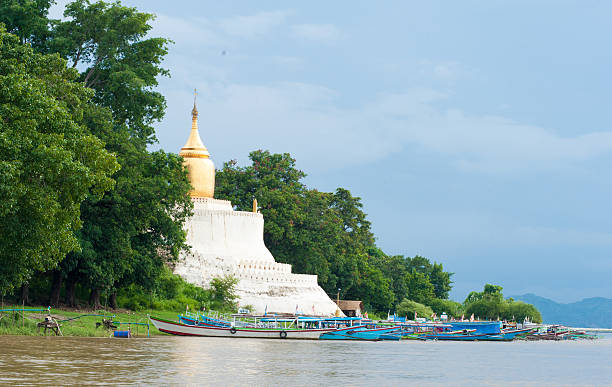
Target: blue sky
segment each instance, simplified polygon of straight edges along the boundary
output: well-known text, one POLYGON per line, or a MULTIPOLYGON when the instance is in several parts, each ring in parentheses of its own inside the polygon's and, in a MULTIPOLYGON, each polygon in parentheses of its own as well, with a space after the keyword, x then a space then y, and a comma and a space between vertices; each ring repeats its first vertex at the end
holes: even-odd
MULTIPOLYGON (((421 255, 443 263, 446 269, 455 272, 452 298, 461 301, 469 291, 479 289, 487 282, 502 285, 506 295, 531 292, 566 303, 590 296, 612 297, 612 219, 610 167, 612 163, 611 26, 612 3, 605 1, 385 1, 381 2, 187 1, 128 0, 123 3, 157 15, 152 35, 173 39, 165 64, 173 77, 161 80, 159 89, 168 99, 167 117, 157 127, 161 148, 176 153, 188 137, 193 88, 199 90, 200 132, 217 166, 233 158, 245 164, 249 151, 257 149, 291 153, 306 173, 308 186, 330 191, 340 186, 361 197, 381 249, 390 254, 421 255)), ((60 1, 51 14, 58 16, 65 1, 60 1)))

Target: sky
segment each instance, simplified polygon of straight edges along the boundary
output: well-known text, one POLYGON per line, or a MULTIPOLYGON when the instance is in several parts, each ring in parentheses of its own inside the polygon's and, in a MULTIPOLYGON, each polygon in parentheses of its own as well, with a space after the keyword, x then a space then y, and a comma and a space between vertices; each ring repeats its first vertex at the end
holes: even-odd
MULTIPOLYGON (((471 290, 481 290, 485 283, 502 285, 506 296, 533 293, 565 303, 596 296, 612 297, 612 179, 612 98, 611 2, 587 0, 437 1, 231 1, 199 1, 125 0, 121 3, 157 15, 151 34, 174 40, 164 63, 172 77, 160 79, 159 91, 167 98, 166 118, 157 124, 158 148, 177 153, 189 136, 193 90, 197 87, 200 133, 218 169, 232 158, 245 165, 250 151, 263 148, 276 153, 290 152, 307 176, 306 185, 327 192, 342 186, 361 198, 379 247, 388 254, 421 255, 443 264, 445 269, 455 273, 451 298, 461 302, 471 290)), ((51 17, 60 17, 65 0, 51 8, 51 17)))

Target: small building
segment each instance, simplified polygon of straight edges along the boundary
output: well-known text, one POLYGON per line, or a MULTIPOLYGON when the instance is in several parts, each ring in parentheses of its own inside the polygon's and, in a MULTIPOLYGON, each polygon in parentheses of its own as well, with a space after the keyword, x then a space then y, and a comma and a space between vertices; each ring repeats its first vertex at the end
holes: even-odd
POLYGON ((362 317, 364 310, 363 302, 356 300, 340 300, 336 302, 340 310, 348 317, 362 317))

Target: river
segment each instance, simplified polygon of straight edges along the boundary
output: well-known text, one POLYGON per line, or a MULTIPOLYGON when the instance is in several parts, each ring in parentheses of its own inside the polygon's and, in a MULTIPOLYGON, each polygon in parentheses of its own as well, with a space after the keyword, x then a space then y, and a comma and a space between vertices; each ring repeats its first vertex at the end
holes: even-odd
POLYGON ((593 341, 534 342, 427 342, 413 341, 391 342, 349 342, 173 337, 162 337, 129 339, 1 336, 0 341, 0 384, 47 385, 117 384, 192 385, 289 385, 293 386, 316 385, 378 386, 415 384, 422 385, 570 385, 612 385, 612 336, 593 341))

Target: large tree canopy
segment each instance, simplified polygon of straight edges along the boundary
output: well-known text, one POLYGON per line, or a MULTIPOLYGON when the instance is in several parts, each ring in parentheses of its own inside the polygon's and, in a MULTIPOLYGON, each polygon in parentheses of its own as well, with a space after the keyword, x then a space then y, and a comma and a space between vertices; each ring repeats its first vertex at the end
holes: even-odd
MULTIPOLYGON (((117 287, 131 282, 153 288, 164 263, 176 259, 181 250, 187 248, 182 226, 192 207, 188 194, 189 182, 180 157, 162 151, 150 152, 146 147, 156 141, 152 124, 163 117, 166 104, 164 97, 155 90, 158 76, 169 75, 160 65, 170 40, 147 36, 151 28, 150 22, 154 16, 114 2, 76 0, 66 5, 63 20, 49 20, 47 16, 51 1, 33 0, 5 0, 0 5, 0 20, 25 43, 31 44, 35 51, 56 53, 55 59, 61 62, 61 71, 70 75, 70 83, 84 92, 95 106, 81 114, 83 122, 91 129, 92 139, 114 154, 122 168, 111 176, 117 184, 103 195, 85 197, 80 190, 66 188, 67 192, 73 192, 76 211, 80 208, 81 220, 76 219, 75 227, 61 227, 71 245, 58 251, 56 262, 70 252, 53 277, 52 305, 58 302, 62 281, 66 278, 67 302, 73 305, 75 284, 91 288, 91 302, 98 305, 101 290, 113 291, 117 287)), ((76 179, 90 176, 81 171, 63 177, 76 179)), ((47 269, 52 265, 33 267, 31 271, 47 269)), ((70 99, 72 95, 65 93, 63 98, 70 99)), ((99 173, 106 171, 102 165, 99 173)), ((53 212, 47 212, 51 219, 53 212)))
POLYGON ((265 243, 278 261, 293 264, 293 270, 299 273, 317 274, 321 286, 331 295, 335 295, 339 288, 342 298, 363 300, 367 307, 382 311, 392 308, 405 298, 424 303, 435 297, 447 298, 451 286, 450 273, 444 272, 441 264, 433 263, 424 257, 407 258, 400 256, 389 257, 375 246, 374 238, 360 199, 352 196, 348 190, 339 187, 335 192, 329 193, 307 188, 301 181, 306 175, 296 168, 294 159, 288 154, 274 154, 261 150, 250 153, 252 164, 240 168, 234 160, 226 164, 217 174, 216 196, 231 201, 240 210, 250 210, 254 197, 259 201, 260 209, 266 220, 264 234, 265 243))
POLYGON ((100 1, 92 3, 86 0, 77 0, 68 4, 64 13, 67 20, 57 23, 53 30, 53 36, 49 44, 50 49, 66 58, 72 67, 85 68, 81 75, 81 79, 86 86, 95 90, 95 99, 100 105, 108 107, 113 111, 114 125, 125 125, 134 139, 138 139, 141 147, 155 142, 153 123, 163 118, 166 105, 165 98, 153 88, 158 85, 157 76, 168 75, 168 71, 159 65, 167 53, 168 39, 146 37, 151 28, 150 22, 155 15, 139 12, 134 8, 122 6, 119 2, 111 3, 100 1))
POLYGON ((83 251, 72 254, 62 267, 71 284, 77 281, 90 287, 92 293, 91 302, 96 306, 101 289, 114 291, 117 285, 134 282, 150 288, 161 271, 163 263, 178 258, 179 251, 186 248, 186 235, 182 227, 193 206, 187 193, 190 187, 180 157, 162 151, 149 152, 145 146, 156 141, 152 124, 163 117, 166 105, 164 97, 153 89, 157 84, 157 76, 169 74, 160 66, 169 40, 162 38, 146 38, 153 16, 116 3, 94 2, 77 0, 68 4, 64 13, 67 20, 55 24, 49 47, 64 56, 73 68, 84 68, 79 80, 94 90, 94 102, 111 110, 112 116, 107 118, 111 125, 104 125, 100 116, 97 134, 117 156, 122 168, 114 177, 117 182, 116 188, 101 199, 83 203, 84 227, 79 235, 83 251))
POLYGON ((21 43, 28 43, 40 51, 45 51, 47 41, 51 35, 50 27, 54 21, 48 19, 47 16, 50 6, 56 2, 53 0, 2 0, 0 3, 0 23, 6 24, 7 32, 14 34, 19 37, 21 43))
POLYGON ((542 323, 542 317, 540 313, 533 305, 511 299, 504 299, 502 292, 503 288, 498 285, 486 284, 482 292, 471 292, 464 301, 465 311, 466 314, 472 314, 477 317, 489 319, 504 319, 509 320, 522 321, 527 318, 534 322, 542 323))
POLYGON ((98 109, 89 103, 92 93, 75 80, 78 76, 77 71, 67 68, 65 60, 56 55, 36 54, 30 46, 21 44, 16 36, 7 33, 0 26, 0 198, 0 291, 4 293, 28 280, 34 272, 53 268, 67 253, 80 249, 75 233, 81 227, 80 204, 90 193, 97 198, 114 185, 110 175, 118 169, 115 157, 105 150, 103 142, 92 134, 84 124, 87 116, 98 109))

